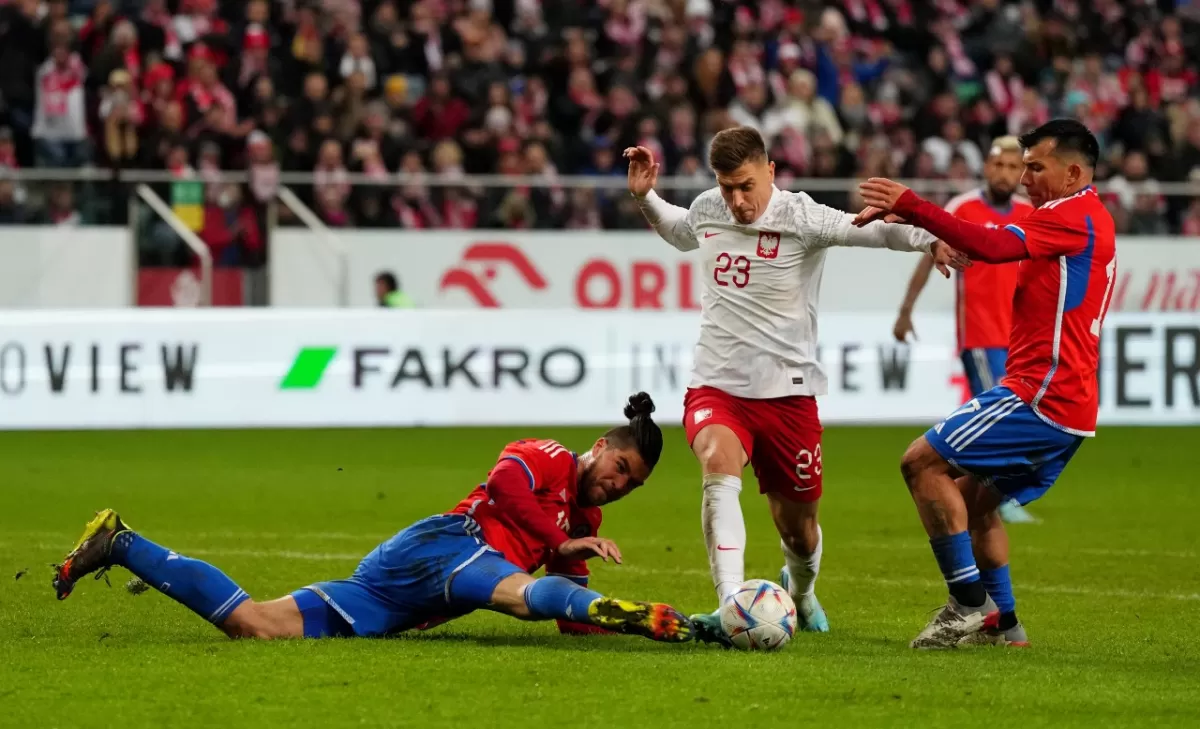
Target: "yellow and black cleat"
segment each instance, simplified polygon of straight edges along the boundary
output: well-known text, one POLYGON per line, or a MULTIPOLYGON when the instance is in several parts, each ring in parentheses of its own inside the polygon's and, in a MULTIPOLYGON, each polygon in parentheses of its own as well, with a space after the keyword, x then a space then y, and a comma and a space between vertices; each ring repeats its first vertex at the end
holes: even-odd
POLYGON ((116 512, 110 509, 106 509, 97 513, 94 519, 88 523, 82 535, 61 565, 55 565, 55 575, 53 583, 58 599, 62 600, 69 596, 78 580, 96 571, 98 580, 111 566, 110 555, 113 538, 118 534, 129 530, 116 512))
POLYGON ((638 602, 607 597, 596 600, 589 606, 588 615, 592 624, 613 632, 643 636, 656 641, 682 643, 693 639, 693 627, 691 621, 684 615, 669 605, 661 603, 638 602))

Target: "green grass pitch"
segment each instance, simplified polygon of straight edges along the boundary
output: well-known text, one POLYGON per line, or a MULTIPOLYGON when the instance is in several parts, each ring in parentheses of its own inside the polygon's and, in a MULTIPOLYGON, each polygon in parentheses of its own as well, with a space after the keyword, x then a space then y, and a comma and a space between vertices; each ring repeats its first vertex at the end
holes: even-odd
MULTIPOLYGON (((93 511, 111 505, 149 539, 218 565, 257 598, 276 597, 311 581, 346 576, 373 545, 418 518, 447 509, 480 481, 503 443, 519 436, 553 436, 577 450, 588 447, 598 431, 567 429, 0 434, 0 726, 133 728, 196 726, 548 727, 867 726, 1200 726, 1200 530, 1200 430, 1103 428, 1046 498, 1031 508, 1045 523, 1011 528, 1016 595, 1035 648, 915 653, 906 644, 945 597, 934 562, 897 470, 899 456, 918 428, 830 428, 825 439, 824 563, 818 589, 835 631, 828 635, 800 635, 779 654, 743 654, 697 645, 665 646, 634 638, 558 636, 552 623, 531 624, 481 612, 424 634, 381 640, 234 642, 155 591, 135 596, 122 589, 128 573, 114 569, 112 588, 87 579, 65 603, 54 600, 48 565, 68 549, 93 511)), ((714 600, 699 528, 699 474, 678 430, 670 430, 664 459, 646 488, 607 510, 605 533, 623 548, 626 566, 596 565, 593 586, 612 595, 667 600, 690 612, 711 609, 714 600)), ((775 579, 782 560, 763 500, 749 485, 742 500, 749 527, 748 576, 775 579)))

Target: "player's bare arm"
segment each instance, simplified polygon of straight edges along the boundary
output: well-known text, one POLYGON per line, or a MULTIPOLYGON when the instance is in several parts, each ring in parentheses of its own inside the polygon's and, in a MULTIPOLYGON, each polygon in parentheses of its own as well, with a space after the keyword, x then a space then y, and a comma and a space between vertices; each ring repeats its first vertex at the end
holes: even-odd
POLYGON ((665 201, 654 191, 660 166, 649 149, 640 146, 625 149, 623 156, 629 163, 627 177, 629 191, 637 201, 645 218, 663 240, 681 251, 695 250, 699 244, 687 220, 688 210, 665 201))
MULTIPOLYGON (((907 342, 910 334, 914 340, 917 338, 911 317, 913 309, 935 265, 935 261, 932 256, 924 256, 918 262, 912 274, 893 329, 893 335, 898 342, 907 342)), ((942 273, 948 277, 949 271, 944 269, 942 273)))

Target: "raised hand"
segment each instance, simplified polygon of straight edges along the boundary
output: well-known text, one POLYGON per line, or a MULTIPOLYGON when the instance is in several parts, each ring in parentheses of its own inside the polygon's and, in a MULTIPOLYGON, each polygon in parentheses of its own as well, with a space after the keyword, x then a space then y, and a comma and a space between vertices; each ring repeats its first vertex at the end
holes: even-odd
POLYGON ((867 206, 854 217, 853 225, 860 228, 868 224, 877 220, 882 220, 887 223, 902 223, 906 222, 903 218, 898 215, 880 209, 872 206, 867 206))
POLYGON ((883 212, 891 212, 908 188, 900 183, 884 178, 871 178, 859 185, 859 193, 866 205, 883 212))
POLYGON ((629 161, 628 174, 628 189, 637 198, 645 197, 656 185, 660 164, 655 161, 652 152, 647 148, 639 146, 625 149, 623 156, 629 161))

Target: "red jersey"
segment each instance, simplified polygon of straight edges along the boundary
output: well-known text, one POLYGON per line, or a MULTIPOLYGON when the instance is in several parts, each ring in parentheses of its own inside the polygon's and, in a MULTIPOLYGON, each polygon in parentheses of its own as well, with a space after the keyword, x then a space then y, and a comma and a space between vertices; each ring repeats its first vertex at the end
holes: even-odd
MULTIPOLYGON (((554 440, 521 440, 509 444, 501 452, 498 463, 510 460, 520 465, 528 475, 530 486, 539 505, 570 538, 596 536, 602 517, 600 507, 580 507, 577 503, 578 484, 576 455, 554 440)), ((503 554, 507 560, 531 573, 543 566, 547 566, 547 573, 580 578, 589 574, 586 562, 580 559, 566 560, 558 557, 519 524, 514 522, 489 496, 485 483, 474 490, 449 513, 471 515, 480 526, 485 542, 503 554)))
POLYGON ((1004 226, 1023 240, 1030 259, 1021 261, 1014 306, 1007 372, 1002 382, 1030 406, 1041 419, 1069 433, 1084 436, 1094 435, 1098 408, 1098 379, 1099 341, 1102 325, 1112 294, 1116 270, 1114 221, 1091 186, 1071 196, 1046 203, 1018 223, 1004 226))
MULTIPOLYGON (((1019 266, 1017 262, 997 264, 982 263, 977 261, 971 267, 957 273, 956 296, 957 343, 960 351, 979 348, 1007 348, 1012 327, 1013 299, 1017 284, 1019 266)), ((975 190, 955 197, 945 206, 947 212, 968 222, 999 228, 1024 218, 1035 209, 1025 198, 1013 197, 1006 208, 998 208, 989 203, 982 190, 975 190)))

